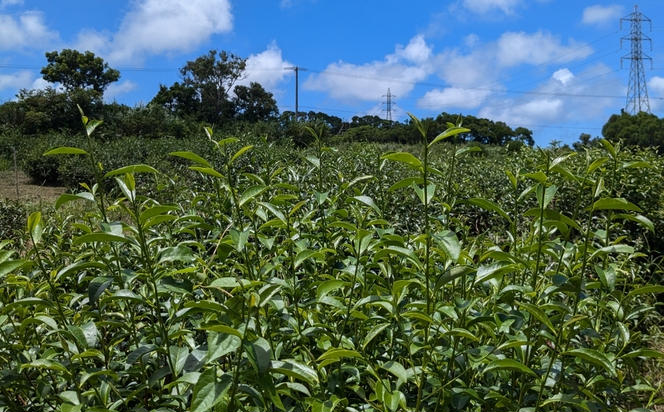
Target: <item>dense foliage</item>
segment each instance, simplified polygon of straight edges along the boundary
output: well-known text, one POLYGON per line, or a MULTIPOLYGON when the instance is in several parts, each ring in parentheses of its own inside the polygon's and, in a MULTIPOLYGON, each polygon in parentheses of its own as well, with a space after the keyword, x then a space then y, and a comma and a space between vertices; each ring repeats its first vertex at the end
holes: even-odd
POLYGON ((314 144, 303 153, 251 136, 217 138, 207 129, 208 142, 193 150, 170 150, 171 167, 158 169, 145 164, 108 168, 91 135, 99 123, 85 119, 87 136, 74 147, 50 149, 46 155, 72 158, 89 169, 83 192, 63 195, 56 205, 61 212, 28 217, 24 242, 0 244, 0 410, 31 411, 131 410, 136 411, 455 411, 577 411, 624 411, 661 402, 655 386, 639 372, 645 359, 663 357, 648 346, 658 321, 653 294, 660 293, 661 259, 648 248, 654 214, 662 214, 662 161, 648 151, 627 151, 604 140, 602 148, 582 153, 524 150, 506 158, 476 156, 478 147, 442 143, 469 130, 451 125, 442 133, 430 138, 426 123, 412 119, 421 143, 407 151, 380 151, 369 145, 333 149, 325 146, 322 129, 309 129, 314 144), (65 212, 74 202, 83 202, 75 212, 65 212))
POLYGON ((614 142, 620 140, 629 145, 633 145, 645 147, 659 147, 660 150, 664 150, 664 120, 651 113, 642 112, 632 115, 624 111, 619 114, 613 114, 603 127, 602 133, 606 138, 614 142))

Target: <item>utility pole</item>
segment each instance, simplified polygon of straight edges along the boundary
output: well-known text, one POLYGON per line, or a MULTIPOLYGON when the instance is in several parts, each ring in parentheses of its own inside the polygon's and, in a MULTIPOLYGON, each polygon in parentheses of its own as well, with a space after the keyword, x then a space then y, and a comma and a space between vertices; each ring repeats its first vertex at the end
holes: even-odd
POLYGON ((387 93, 387 94, 382 96, 382 97, 386 97, 386 101, 382 103, 385 105, 386 119, 387 121, 392 122, 392 112, 393 98, 397 96, 391 94, 390 88, 388 88, 387 93))
POLYGON ((646 112, 650 112, 650 108, 643 62, 645 60, 649 60, 652 68, 652 58, 642 52, 642 41, 648 41, 652 51, 652 41, 650 37, 643 35, 641 25, 642 22, 648 22, 652 31, 652 21, 638 10, 638 6, 635 4, 633 12, 620 20, 620 25, 621 31, 623 20, 630 23, 630 35, 621 38, 621 48, 623 39, 630 41, 630 53, 621 58, 621 68, 624 59, 630 60, 630 71, 625 111, 634 115, 642 111, 646 112))
POLYGON ((295 115, 296 121, 299 120, 299 71, 306 71, 307 69, 297 66, 290 66, 283 69, 288 70, 293 70, 295 73, 295 115))

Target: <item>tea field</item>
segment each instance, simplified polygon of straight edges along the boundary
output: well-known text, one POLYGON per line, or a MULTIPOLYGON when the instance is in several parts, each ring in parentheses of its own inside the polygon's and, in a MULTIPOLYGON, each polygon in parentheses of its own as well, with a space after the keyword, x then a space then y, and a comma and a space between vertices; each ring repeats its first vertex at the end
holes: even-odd
POLYGON ((434 137, 413 117, 423 141, 414 147, 357 144, 329 147, 321 129, 309 129, 314 143, 305 150, 254 136, 226 137, 206 129, 207 137, 190 141, 185 150, 168 147, 144 163, 115 165, 93 134, 99 123, 84 117, 88 139, 51 149, 38 161, 58 163, 56 170, 80 170, 81 186, 28 216, 25 231, 0 244, 0 411, 326 411, 649 411, 663 402, 661 376, 643 371, 660 369, 663 354, 652 347, 662 337, 658 297, 662 291, 664 161, 652 150, 625 148, 607 141, 583 151, 522 148, 513 152, 445 142, 465 129, 454 126, 434 137))

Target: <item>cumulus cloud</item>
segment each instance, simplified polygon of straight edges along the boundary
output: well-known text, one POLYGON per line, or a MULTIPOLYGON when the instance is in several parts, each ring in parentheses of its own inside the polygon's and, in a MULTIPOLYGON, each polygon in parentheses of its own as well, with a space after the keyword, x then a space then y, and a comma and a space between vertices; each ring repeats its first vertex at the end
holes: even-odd
POLYGON ((573 74, 569 69, 565 68, 557 70, 553 73, 552 78, 558 81, 563 85, 566 85, 574 79, 574 75, 573 74))
POLYGON ((504 66, 515 66, 521 64, 537 64, 564 63, 586 57, 592 53, 590 46, 570 40, 568 45, 563 45, 559 38, 549 33, 539 31, 534 33, 516 32, 509 32, 502 34, 497 43, 497 49, 498 63, 504 66))
POLYGON ((487 90, 477 89, 471 89, 450 87, 443 89, 434 89, 427 92, 423 97, 418 100, 418 106, 425 109, 434 110, 443 110, 447 108, 453 108, 468 109, 475 108, 482 104, 486 98, 491 92, 487 90))
POLYGON ((117 96, 131 92, 137 88, 137 84, 131 81, 123 81, 118 83, 118 82, 110 84, 107 88, 104 93, 104 98, 107 102, 115 100, 117 96))
POLYGON ((415 36, 406 47, 397 44, 394 53, 387 55, 384 59, 359 65, 340 61, 328 65, 322 73, 312 75, 302 84, 307 90, 328 92, 333 98, 340 100, 351 100, 370 101, 378 99, 390 88, 395 95, 403 97, 412 91, 416 83, 424 80, 433 72, 433 68, 428 59, 431 53, 431 49, 421 36, 415 36))
POLYGON ((43 14, 38 12, 25 12, 15 17, 8 15, 0 15, 0 50, 13 50, 27 48, 43 49, 50 43, 58 39, 58 33, 51 30, 45 25, 43 14))
POLYGON ((623 13, 623 7, 619 5, 609 5, 605 6, 601 5, 594 5, 587 7, 583 10, 582 23, 589 25, 603 25, 609 23, 615 23, 623 13))
MULTIPOLYGON (((593 52, 589 46, 570 40, 566 46, 558 37, 544 32, 526 33, 507 32, 500 36, 496 41, 481 45, 478 38, 472 40, 469 52, 463 53, 456 49, 447 50, 433 57, 433 66, 436 67, 438 76, 447 83, 449 87, 430 90, 417 102, 420 107, 432 110, 445 110, 451 107, 467 109, 477 108, 486 102, 489 97, 503 89, 500 81, 510 69, 523 65, 545 66, 578 60, 586 57, 593 52)), ((568 81, 573 77, 572 73, 561 68, 554 76, 558 83, 568 81)))
POLYGON ((462 5, 470 11, 480 14, 486 14, 493 11, 500 11, 506 14, 510 14, 514 13, 516 9, 522 2, 522 0, 463 0, 462 5))
POLYGON ((252 82, 258 82, 265 88, 272 91, 290 74, 284 67, 294 66, 282 57, 282 51, 274 41, 263 52, 251 55, 247 58, 245 76, 238 84, 248 85, 252 82))
POLYGON ((432 49, 426 42, 422 35, 417 35, 411 39, 407 46, 397 45, 394 56, 396 58, 401 58, 408 61, 421 64, 427 62, 430 58, 432 53, 432 49))
POLYGON ((16 90, 24 88, 28 88, 33 84, 34 78, 32 72, 25 70, 9 74, 0 74, 0 90, 9 89, 14 89, 16 90))
POLYGON ((660 110, 664 105, 664 101, 660 100, 664 97, 664 77, 656 76, 650 78, 648 82, 648 88, 650 92, 650 102, 651 110, 660 110))
POLYGON ((648 87, 657 94, 660 95, 664 95, 664 77, 654 76, 648 82, 648 87))
POLYGON ((140 2, 134 2, 132 8, 124 17, 117 33, 113 36, 109 60, 116 63, 125 62, 134 62, 147 54, 156 54, 191 51, 205 42, 214 34, 229 32, 233 27, 230 0, 145 0, 140 2))
POLYGON ((621 79, 616 76, 615 71, 602 64, 590 68, 583 72, 575 74, 566 68, 555 71, 550 78, 534 90, 517 98, 492 99, 478 111, 480 116, 503 121, 512 125, 536 126, 540 124, 555 124, 571 121, 581 121, 601 115, 608 109, 614 108, 621 103, 611 96, 621 96, 624 90, 621 79))
POLYGON ((23 0, 0 0, 0 8, 2 8, 10 6, 21 5, 23 4, 23 0))

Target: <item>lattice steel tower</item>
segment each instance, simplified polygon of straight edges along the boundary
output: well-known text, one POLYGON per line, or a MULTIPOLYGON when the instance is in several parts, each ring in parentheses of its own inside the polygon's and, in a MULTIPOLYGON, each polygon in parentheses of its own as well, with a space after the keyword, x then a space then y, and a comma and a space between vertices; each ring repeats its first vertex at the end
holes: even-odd
POLYGON ((640 12, 635 4, 633 12, 620 20, 621 31, 623 20, 630 23, 630 35, 621 38, 621 48, 623 40, 630 40, 630 53, 621 58, 621 69, 624 59, 631 60, 628 88, 625 111, 631 114, 636 114, 642 111, 646 112, 650 112, 650 108, 643 62, 645 60, 649 60, 652 68, 652 58, 643 53, 642 44, 643 41, 648 41, 652 51, 652 41, 650 37, 646 36, 642 33, 642 22, 648 22, 652 31, 652 24, 651 20, 640 12))
POLYGON ((382 97, 386 97, 386 101, 382 103, 386 106, 385 107, 384 111, 386 112, 386 120, 390 122, 392 121, 392 107, 394 103, 392 98, 397 97, 391 93, 390 88, 388 88, 387 93, 387 94, 382 96, 382 97))

